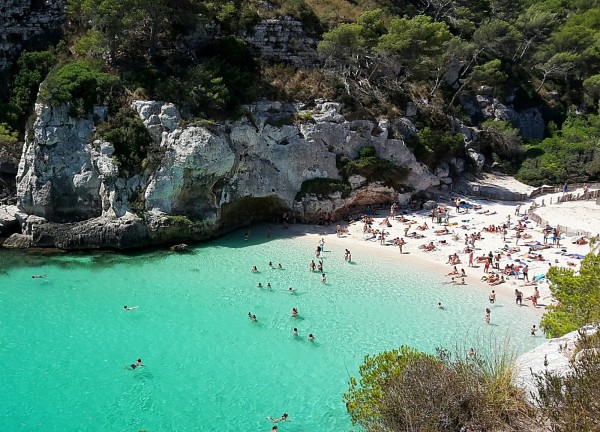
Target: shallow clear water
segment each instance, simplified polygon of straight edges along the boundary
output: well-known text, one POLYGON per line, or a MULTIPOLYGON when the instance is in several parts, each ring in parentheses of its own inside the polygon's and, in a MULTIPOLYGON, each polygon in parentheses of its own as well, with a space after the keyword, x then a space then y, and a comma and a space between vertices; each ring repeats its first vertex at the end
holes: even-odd
POLYGON ((324 252, 327 285, 321 283, 320 274, 307 271, 315 246, 304 238, 243 241, 240 231, 224 238, 196 247, 189 255, 160 251, 124 255, 112 253, 38 256, 0 251, 0 431, 138 431, 270 431, 271 425, 265 417, 289 412, 291 423, 280 423, 280 431, 345 431, 351 427, 342 399, 349 373, 355 375, 364 355, 406 344, 431 352, 440 345, 449 347, 475 336, 503 338, 506 334, 516 335, 511 342, 520 353, 541 343, 541 338, 531 338, 527 331, 537 319, 532 313, 503 300, 492 308, 492 327, 483 322, 488 293, 480 288, 442 285, 443 275, 404 266, 400 257, 353 256, 354 264, 344 263, 342 249, 324 252), (126 367, 140 356, 146 366, 132 371, 126 367), (270 282, 274 290, 256 288, 257 282, 270 282), (269 269, 268 262, 283 263, 284 270, 269 269), (295 296, 283 291, 289 285, 299 289, 295 296), (128 313, 122 310, 124 304, 141 307, 128 313), (255 324, 246 317, 249 310, 259 317, 255 324), (299 308, 299 319, 290 316, 291 307, 299 308), (48 274, 46 279, 31 279, 32 274, 48 274), (307 342, 309 332, 317 335, 314 343, 307 342), (437 310, 437 301, 443 301, 447 310, 437 310), (301 337, 292 336, 293 326, 298 328, 301 337), (256 264, 261 273, 249 271, 256 264))

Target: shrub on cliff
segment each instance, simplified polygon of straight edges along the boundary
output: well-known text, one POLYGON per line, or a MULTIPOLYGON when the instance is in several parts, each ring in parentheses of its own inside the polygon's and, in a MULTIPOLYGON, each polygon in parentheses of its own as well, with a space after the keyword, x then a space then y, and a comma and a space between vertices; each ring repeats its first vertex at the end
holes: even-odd
POLYGON ((102 124, 98 126, 97 133, 100 137, 114 145, 114 157, 119 164, 121 168, 136 172, 140 172, 148 166, 156 164, 155 155, 152 148, 153 140, 147 129, 135 111, 129 108, 122 108, 114 115, 110 116, 108 122, 102 124))
POLYGON ((22 127, 31 111, 41 82, 46 76, 56 61, 56 57, 54 53, 50 51, 42 51, 40 52, 23 52, 17 62, 17 71, 12 80, 10 87, 10 97, 7 103, 0 104, 0 123, 5 123, 14 129, 18 129, 22 127))
POLYGON ((340 192, 343 198, 347 197, 351 191, 350 185, 344 181, 327 178, 316 178, 303 181, 300 192, 295 196, 297 201, 301 200, 305 195, 312 194, 320 195, 326 197, 335 192, 340 192))
POLYGON ((99 63, 85 61, 74 61, 65 64, 51 71, 40 89, 40 100, 54 106, 68 103, 72 108, 75 115, 81 116, 88 115, 93 105, 109 102, 121 87, 119 78, 102 70, 99 63))
POLYGON ((508 359, 501 353, 490 354, 490 358, 481 357, 477 354, 460 356, 453 358, 445 350, 438 350, 437 356, 422 353, 404 346, 397 350, 387 351, 374 356, 367 356, 359 369, 361 379, 351 378, 349 391, 343 396, 353 423, 361 426, 368 431, 430 431, 434 432, 472 430, 524 430, 523 425, 530 422, 532 412, 525 404, 523 392, 514 386, 508 359))
POLYGON ((386 186, 394 188, 396 190, 403 190, 407 186, 403 183, 411 170, 401 167, 390 161, 377 157, 374 146, 366 146, 361 149, 358 157, 352 161, 345 157, 338 157, 338 168, 342 177, 346 180, 352 175, 360 175, 366 178, 368 183, 375 182, 380 182, 386 186))

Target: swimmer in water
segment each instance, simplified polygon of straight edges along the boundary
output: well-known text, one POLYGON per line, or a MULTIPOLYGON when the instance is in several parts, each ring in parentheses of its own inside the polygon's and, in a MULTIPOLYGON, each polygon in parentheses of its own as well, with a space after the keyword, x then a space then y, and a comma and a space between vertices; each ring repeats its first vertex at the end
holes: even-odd
POLYGON ((287 413, 283 413, 283 414, 281 417, 277 418, 273 418, 269 416, 268 415, 267 419, 274 423, 277 423, 281 421, 288 421, 288 415, 287 413))
POLYGON ((441 309, 445 309, 445 308, 441 302, 440 301, 437 305, 438 308, 441 309))
POLYGON ((132 370, 138 367, 143 366, 144 366, 141 359, 139 357, 136 362, 132 363, 130 366, 132 370))
POLYGON ((272 287, 270 283, 267 283, 266 288, 268 289, 272 289, 272 287))
POLYGON ((310 271, 314 272, 316 267, 316 265, 313 259, 309 265, 309 267, 310 271))
POLYGON ((294 328, 293 331, 293 335, 295 336, 299 336, 298 333, 298 332, 297 328, 294 328))
POLYGON ((313 334, 311 334, 313 333, 309 334, 308 339, 309 341, 313 342, 315 338, 313 334))
POLYGON ((246 232, 244 236, 244 240, 247 241, 249 238, 250 232, 248 232, 250 231, 246 232))
POLYGON ((263 287, 261 282, 260 281, 257 285, 257 288, 262 288, 263 287))
POLYGON ((258 271, 257 267, 255 266, 253 266, 251 271, 254 273, 257 273, 258 271))
POLYGON ((278 267, 279 269, 283 269, 281 262, 280 264, 279 262, 278 267))
POLYGON ((298 310, 297 308, 293 308, 291 312, 291 316, 293 317, 297 317, 298 315, 298 310))
POLYGON ((41 278, 47 278, 47 275, 43 274, 45 275, 32 275, 32 278, 36 279, 41 278))
POLYGON ((268 265, 270 268, 273 268, 273 265, 271 261, 270 261, 268 265))
POLYGON ((129 307, 126 305, 124 305, 124 309, 125 311, 129 311, 139 308, 139 306, 129 307))
POLYGON ((278 430, 278 426, 276 425, 274 425, 271 430, 271 432, 277 432, 278 430))
POLYGON ((296 289, 295 289, 291 287, 290 287, 286 290, 285 291, 290 293, 292 294, 296 292, 296 289))
POLYGON ((326 276, 323 272, 321 279, 321 282, 324 284, 326 284, 326 276))

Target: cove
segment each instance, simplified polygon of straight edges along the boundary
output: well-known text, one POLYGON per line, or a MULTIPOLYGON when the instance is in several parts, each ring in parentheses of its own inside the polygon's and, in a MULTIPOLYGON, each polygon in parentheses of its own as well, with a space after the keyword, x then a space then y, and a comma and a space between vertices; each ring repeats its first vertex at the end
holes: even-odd
POLYGON ((180 254, 159 250, 131 253, 56 254, 44 255, 0 251, 0 401, 0 429, 10 431, 199 431, 269 431, 272 425, 265 417, 289 412, 291 423, 280 423, 280 431, 343 431, 352 428, 341 397, 348 386, 348 375, 356 375, 364 356, 405 344, 431 353, 439 346, 449 347, 470 337, 509 338, 511 346, 518 354, 541 344, 544 339, 528 337, 531 324, 540 320, 533 312, 502 299, 492 307, 492 326, 486 327, 483 317, 488 293, 480 287, 443 285, 444 276, 424 267, 407 266, 401 260, 353 251, 353 265, 343 261, 344 249, 326 247, 323 255, 327 284, 321 284, 321 274, 307 270, 317 245, 302 236, 268 239, 252 234, 247 242, 239 231, 219 239, 193 247, 189 253, 180 254), (126 367, 140 357, 146 366, 135 370, 126 367), (272 284, 273 290, 257 288, 258 282, 272 284), (257 324, 248 320, 248 311, 257 315, 257 324), (269 261, 283 266, 282 270, 268 268, 269 261), (299 318, 291 318, 292 307, 299 308, 299 318), (308 333, 316 334, 315 343, 307 341, 308 333), (296 295, 283 291, 291 286, 297 289, 296 295), (445 311, 435 308, 438 301, 445 303, 445 311), (141 307, 124 312, 124 305, 141 307), (292 328, 298 327, 299 337, 292 336, 292 328), (260 273, 250 271, 255 264, 260 273))

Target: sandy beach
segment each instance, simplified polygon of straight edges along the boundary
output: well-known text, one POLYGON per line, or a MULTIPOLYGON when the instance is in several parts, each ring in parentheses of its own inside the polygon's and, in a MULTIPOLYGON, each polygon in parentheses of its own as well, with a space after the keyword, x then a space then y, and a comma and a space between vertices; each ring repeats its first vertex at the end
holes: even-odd
MULTIPOLYGON (((414 211, 398 209, 395 217, 390 216, 390 208, 375 210, 370 225, 360 221, 349 223, 341 221, 326 225, 290 225, 289 234, 303 236, 316 246, 323 237, 327 249, 340 250, 349 249, 354 260, 360 260, 360 256, 366 254, 384 255, 404 264, 429 269, 444 275, 449 282, 451 277, 446 275, 454 269, 448 262, 449 256, 456 254, 460 260, 457 268, 459 272, 464 269, 467 276, 465 280, 466 284, 477 286, 489 293, 493 289, 499 298, 515 301, 515 288, 523 292, 523 307, 534 308, 541 316, 546 308, 553 300, 545 274, 551 266, 567 267, 577 270, 583 256, 590 252, 589 244, 574 244, 575 238, 562 236, 558 246, 553 244, 551 235, 544 241, 544 227, 538 226, 527 215, 527 211, 534 201, 516 202, 498 202, 457 196, 464 205, 457 211, 450 196, 445 200, 438 201, 439 207, 448 211, 447 222, 438 223, 436 209, 433 221, 431 210, 414 211), (495 257, 500 254, 499 270, 493 269, 494 260, 488 269, 503 276, 506 282, 493 286, 480 279, 485 275, 483 259, 477 262, 477 257, 486 258, 490 253, 495 257), (507 227, 504 242, 502 232, 485 231, 491 226, 502 226, 507 227), (471 235, 480 233, 480 238, 475 240, 474 248, 465 244, 465 234, 470 241, 471 235), (520 273, 511 275, 503 274, 507 265, 515 265, 520 273), (528 265, 528 277, 530 281, 537 279, 536 285, 526 282, 521 270, 524 265, 528 265), (537 309, 533 306, 531 298, 537 286, 540 294, 537 309), (392 241, 399 238, 404 239, 403 254, 392 241), (469 267, 469 256, 468 247, 473 250, 473 266, 469 267), (435 249, 428 251, 422 248, 432 243, 435 249), (338 236, 336 230, 337 225, 342 226, 342 234, 338 236), (521 223, 520 237, 518 240, 516 226, 521 223), (380 231, 385 231, 384 244, 380 239, 380 231), (427 228, 422 230, 417 229, 427 223, 427 228), (419 238, 410 237, 412 233, 416 233, 419 238)), ((551 194, 535 199, 539 206, 543 198, 546 204, 540 215, 552 223, 568 225, 573 228, 595 232, 600 230, 600 209, 594 202, 586 201, 549 205, 551 194)))

